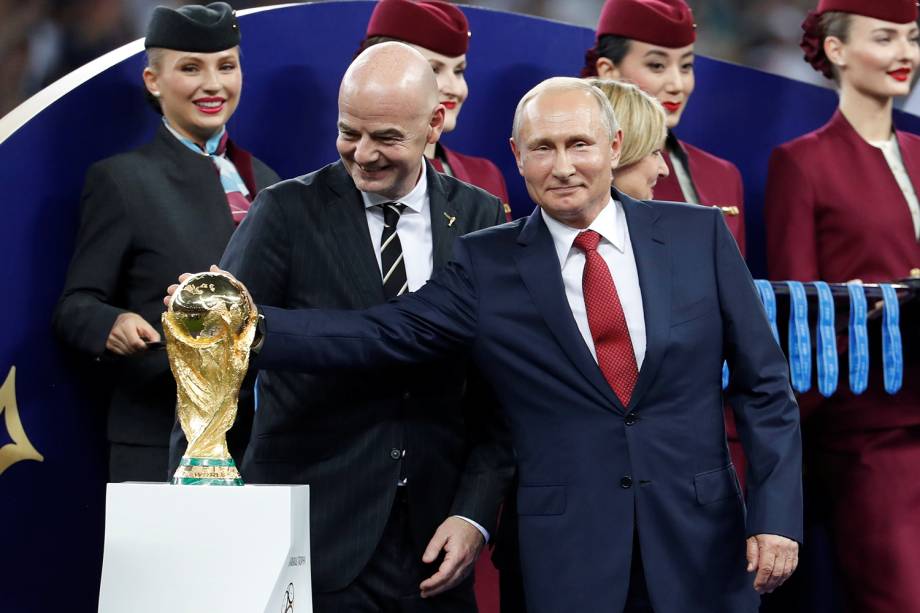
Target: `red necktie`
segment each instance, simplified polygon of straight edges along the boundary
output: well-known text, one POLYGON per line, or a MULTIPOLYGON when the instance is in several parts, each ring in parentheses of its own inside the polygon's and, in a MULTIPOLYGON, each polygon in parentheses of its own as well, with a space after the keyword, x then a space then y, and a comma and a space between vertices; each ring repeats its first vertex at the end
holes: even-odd
POLYGON ((589 326, 594 343, 599 367, 607 381, 624 406, 628 404, 638 376, 637 363, 626 320, 612 276, 606 262, 596 250, 601 239, 597 232, 590 230, 578 234, 573 245, 585 252, 586 260, 583 275, 583 293, 589 326))

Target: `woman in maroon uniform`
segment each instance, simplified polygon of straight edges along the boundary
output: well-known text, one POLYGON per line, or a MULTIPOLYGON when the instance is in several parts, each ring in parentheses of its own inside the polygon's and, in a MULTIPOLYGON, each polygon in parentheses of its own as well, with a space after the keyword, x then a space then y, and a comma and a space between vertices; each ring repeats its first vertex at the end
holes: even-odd
MULTIPOLYGON (((765 206, 769 272, 773 279, 880 282, 905 278, 920 264, 920 206, 920 138, 894 129, 892 117, 893 98, 907 94, 920 58, 916 0, 894 0, 872 3, 861 0, 823 0, 803 23, 805 59, 839 86, 839 107, 826 126, 778 147, 771 156, 765 206)), ((849 610, 865 613, 920 612, 920 484, 915 473, 920 464, 920 354, 916 315, 901 313, 905 368, 902 389, 894 396, 883 392, 880 351, 871 348, 869 389, 860 395, 851 394, 844 381, 832 398, 807 398, 811 411, 804 423, 810 461, 809 480, 817 500, 826 500, 849 610)), ((869 336, 876 342, 880 334, 874 329, 869 336)))
MULTIPOLYGON (((465 73, 467 65, 466 55, 470 36, 468 21, 460 9, 452 4, 438 0, 380 0, 375 7, 368 24, 365 37, 359 50, 380 42, 393 40, 406 43, 418 50, 429 62, 437 77, 441 101, 446 110, 443 133, 455 130, 462 106, 469 94, 465 73)), ((466 155, 451 150, 440 143, 428 146, 424 154, 437 170, 483 189, 501 199, 507 216, 510 221, 510 210, 504 177, 494 163, 484 158, 466 155)))
POLYGON ((725 215, 726 221, 743 254, 745 246, 742 179, 735 165, 677 139, 670 130, 677 126, 695 86, 693 65, 696 28, 691 10, 683 0, 606 0, 598 22, 596 45, 586 53, 586 63, 581 75, 632 82, 659 100, 667 113, 668 136, 664 156, 670 172, 658 182, 655 191, 655 199, 688 202, 721 207, 725 215))

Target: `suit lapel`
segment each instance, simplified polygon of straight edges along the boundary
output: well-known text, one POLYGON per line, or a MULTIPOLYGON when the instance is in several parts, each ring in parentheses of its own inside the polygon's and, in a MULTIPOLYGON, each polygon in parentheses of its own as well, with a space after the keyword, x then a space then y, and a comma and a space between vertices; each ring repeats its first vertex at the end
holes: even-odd
POLYGON ((331 248, 336 250, 343 268, 350 276, 356 299, 366 308, 386 301, 380 272, 369 232, 364 204, 360 194, 341 162, 332 170, 328 187, 337 195, 329 201, 326 207, 325 221, 331 229, 333 238, 331 248))
POLYGON ((655 226, 659 215, 653 204, 636 201, 615 191, 614 195, 623 205, 638 273, 646 328, 646 351, 642 367, 628 407, 632 409, 637 406, 653 381, 665 352, 669 334, 671 281, 670 276, 670 252, 664 231, 655 226))
POLYGON ((194 245, 196 249, 206 253, 222 253, 236 227, 216 169, 212 161, 206 156, 193 152, 172 135, 164 125, 160 124, 155 138, 151 145, 154 154, 152 163, 159 165, 165 180, 162 188, 168 191, 172 197, 179 199, 178 206, 166 213, 175 217, 175 228, 184 235, 186 239, 176 241, 176 245, 194 245))
POLYGON ((535 304, 560 346, 575 366, 603 396, 607 403, 622 411, 622 405, 610 387, 586 345, 573 316, 567 301, 558 258, 552 238, 543 221, 538 207, 526 222, 518 239, 519 248, 515 253, 515 259, 518 270, 535 304))
POLYGON ((426 161, 425 166, 427 174, 430 219, 432 232, 433 260, 433 271, 441 270, 450 259, 452 255, 453 240, 457 237, 459 231, 458 214, 454 204, 450 202, 445 191, 445 186, 439 175, 432 165, 426 161))

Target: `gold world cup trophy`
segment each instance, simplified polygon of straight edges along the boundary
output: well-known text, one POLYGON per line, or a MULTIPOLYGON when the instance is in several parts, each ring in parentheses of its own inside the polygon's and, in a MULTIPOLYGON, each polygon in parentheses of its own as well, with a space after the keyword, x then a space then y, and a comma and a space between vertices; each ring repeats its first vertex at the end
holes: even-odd
POLYGON ((243 485, 242 480, 228 449, 226 435, 236 417, 239 389, 248 367, 250 349, 256 333, 257 313, 249 294, 241 284, 227 274, 207 272, 192 275, 179 285, 162 317, 169 363, 177 385, 177 413, 188 443, 188 447, 174 476, 173 483, 183 485, 243 485))

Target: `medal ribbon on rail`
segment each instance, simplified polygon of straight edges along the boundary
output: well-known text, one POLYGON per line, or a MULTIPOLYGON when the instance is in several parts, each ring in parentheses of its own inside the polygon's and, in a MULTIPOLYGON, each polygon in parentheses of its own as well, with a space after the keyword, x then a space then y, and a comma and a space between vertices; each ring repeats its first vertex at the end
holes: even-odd
POLYGON ((806 294, 803 283, 796 281, 787 281, 790 299, 790 313, 788 339, 789 362, 793 389, 801 393, 807 392, 811 385, 811 346, 810 333, 808 325, 808 306, 806 294))
POLYGON ((884 386, 887 394, 895 394, 901 389, 903 377, 903 351, 899 323, 900 318, 899 305, 895 288, 890 284, 880 284, 883 298, 882 343, 882 349, 884 376, 884 386))
POLYGON ((849 382, 851 391, 855 394, 861 394, 866 390, 868 380, 869 358, 867 324, 867 303, 863 287, 861 283, 852 282, 847 284, 850 302, 850 310, 848 334, 849 338, 849 382))
POLYGON ((817 292, 818 302, 818 317, 816 331, 816 362, 818 386, 819 392, 826 397, 830 397, 836 390, 838 385, 839 367, 836 339, 834 302, 831 290, 828 284, 822 281, 812 282, 817 292))

